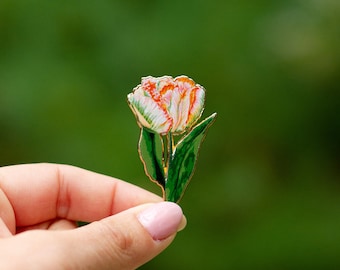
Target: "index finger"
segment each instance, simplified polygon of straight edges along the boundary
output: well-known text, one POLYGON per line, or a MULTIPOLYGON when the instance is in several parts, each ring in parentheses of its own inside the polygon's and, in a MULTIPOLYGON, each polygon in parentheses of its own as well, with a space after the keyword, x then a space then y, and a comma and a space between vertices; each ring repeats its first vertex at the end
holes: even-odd
POLYGON ((73 220, 94 221, 116 213, 137 205, 149 202, 157 202, 163 199, 145 190, 121 180, 68 165, 48 164, 24 164, 4 167, 0 168, 0 187, 7 198, 14 212, 16 221, 16 226, 26 226, 36 224, 48 220, 56 218, 63 218, 73 220))

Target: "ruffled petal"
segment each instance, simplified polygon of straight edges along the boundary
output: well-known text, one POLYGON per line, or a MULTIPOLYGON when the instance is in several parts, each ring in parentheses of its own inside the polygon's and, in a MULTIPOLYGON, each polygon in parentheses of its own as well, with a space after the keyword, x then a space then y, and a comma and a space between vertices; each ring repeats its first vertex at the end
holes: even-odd
POLYGON ((135 114, 140 125, 150 129, 158 133, 163 134, 168 132, 172 125, 172 120, 167 113, 167 111, 162 108, 159 103, 154 100, 142 87, 138 86, 133 93, 128 94, 128 99, 130 106, 135 114))
POLYGON ((190 107, 188 112, 187 125, 190 126, 194 125, 201 116, 203 112, 204 108, 205 98, 205 91, 203 87, 199 85, 198 85, 190 91, 190 107))
POLYGON ((203 87, 196 85, 194 81, 186 76, 181 76, 174 78, 177 83, 178 91, 180 98, 177 102, 178 106, 177 105, 178 116, 176 120, 173 125, 172 131, 175 132, 180 133, 191 127, 200 117, 203 111, 204 105, 204 100, 205 92, 203 87))
POLYGON ((181 105, 180 107, 181 101, 181 96, 178 90, 178 88, 175 88, 172 92, 172 94, 171 101, 168 107, 168 109, 169 113, 173 120, 173 124, 171 128, 171 132, 176 133, 180 133, 178 130, 178 126, 181 121, 181 118, 183 115, 181 111, 181 105))

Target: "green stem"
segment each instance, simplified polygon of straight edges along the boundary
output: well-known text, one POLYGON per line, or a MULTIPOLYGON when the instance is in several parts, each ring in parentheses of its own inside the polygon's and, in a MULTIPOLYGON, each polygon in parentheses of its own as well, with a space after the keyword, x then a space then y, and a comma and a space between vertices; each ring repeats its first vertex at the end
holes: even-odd
MULTIPOLYGON (((174 138, 172 133, 168 133, 166 136, 166 146, 168 147, 163 149, 166 151, 166 166, 164 167, 165 177, 165 186, 166 187, 168 179, 169 171, 170 167, 171 169, 171 164, 175 147, 174 142, 174 138)), ((164 189, 165 195, 165 200, 169 200, 168 195, 165 187, 165 191, 164 189)))
POLYGON ((172 155, 174 148, 173 135, 170 131, 167 135, 167 142, 168 146, 167 157, 167 168, 169 168, 171 160, 172 155))
MULTIPOLYGON (((161 142, 162 152, 162 164, 163 168, 166 168, 167 164, 166 165, 167 161, 166 153, 167 151, 167 147, 166 138, 164 136, 160 135, 161 142)), ((166 177, 166 174, 163 175, 166 177)))
POLYGON ((165 168, 164 166, 165 172, 165 181, 167 181, 168 171, 170 164, 172 153, 172 134, 170 133, 169 132, 166 136, 166 147, 164 148, 166 160, 165 158, 165 168))

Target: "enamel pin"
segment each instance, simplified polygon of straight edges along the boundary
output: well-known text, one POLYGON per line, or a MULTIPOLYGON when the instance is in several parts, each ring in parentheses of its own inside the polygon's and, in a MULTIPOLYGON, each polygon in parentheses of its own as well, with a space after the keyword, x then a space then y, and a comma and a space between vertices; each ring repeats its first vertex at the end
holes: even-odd
POLYGON ((142 78, 141 84, 134 88, 132 93, 128 94, 128 104, 135 115, 139 126, 141 130, 138 146, 138 152, 144 167, 145 172, 149 179, 157 184, 162 188, 163 194, 163 198, 168 201, 177 202, 180 200, 193 174, 198 155, 199 149, 208 129, 213 123, 217 114, 215 113, 211 115, 199 123, 197 123, 203 113, 205 100, 205 89, 187 76, 179 76, 175 78, 169 76, 155 77, 149 76, 142 78))

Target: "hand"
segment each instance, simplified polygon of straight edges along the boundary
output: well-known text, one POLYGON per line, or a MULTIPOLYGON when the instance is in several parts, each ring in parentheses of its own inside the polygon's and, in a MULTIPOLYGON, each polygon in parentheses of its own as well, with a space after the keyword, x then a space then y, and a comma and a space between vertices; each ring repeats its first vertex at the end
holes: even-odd
POLYGON ((67 165, 45 164, 33 164, 9 166, 0 168, 0 269, 134 269, 150 260, 167 247, 173 240, 177 231, 185 227, 185 220, 180 207, 176 204, 168 202, 162 202, 161 198, 140 188, 120 180, 67 165), (82 221, 93 222, 85 226, 77 228, 75 221, 82 221))

